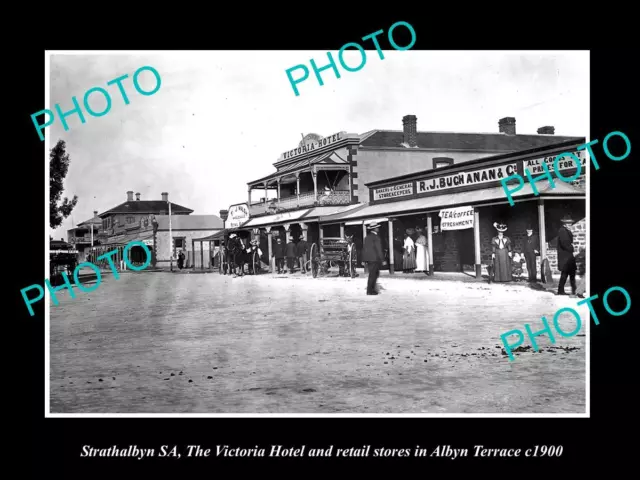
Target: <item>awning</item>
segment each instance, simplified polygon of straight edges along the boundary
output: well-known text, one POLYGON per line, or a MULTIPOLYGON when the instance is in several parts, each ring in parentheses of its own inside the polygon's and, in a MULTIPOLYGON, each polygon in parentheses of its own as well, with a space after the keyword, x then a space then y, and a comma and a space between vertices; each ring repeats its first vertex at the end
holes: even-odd
POLYGON ((194 242, 202 242, 218 240, 224 239, 225 236, 231 233, 244 229, 245 223, 241 227, 224 229, 206 237, 201 238, 193 239, 194 242))
POLYGON ((297 220, 304 216, 312 210, 311 208, 308 208, 300 210, 280 213, 279 214, 262 216, 250 220, 241 227, 244 228, 255 228, 263 226, 269 226, 281 223, 286 223, 297 220))
MULTIPOLYGON (((323 224, 340 223, 350 224, 360 219, 381 222, 378 217, 430 210, 435 211, 443 208, 496 201, 508 204, 508 200, 503 186, 493 188, 483 189, 431 196, 401 201, 370 205, 366 204, 361 208, 352 211, 340 213, 335 215, 320 217, 319 222, 323 224)), ((578 198, 585 198, 585 192, 578 188, 560 181, 555 182, 555 188, 551 188, 547 180, 535 183, 540 195, 535 196, 531 185, 528 181, 521 190, 512 193, 512 197, 517 200, 525 197, 546 198, 557 196, 565 196, 578 198)))
POLYGON ((360 205, 346 205, 340 206, 336 205, 332 206, 323 206, 315 207, 310 210, 302 217, 304 221, 308 219, 316 219, 320 217, 342 213, 354 209, 360 205))

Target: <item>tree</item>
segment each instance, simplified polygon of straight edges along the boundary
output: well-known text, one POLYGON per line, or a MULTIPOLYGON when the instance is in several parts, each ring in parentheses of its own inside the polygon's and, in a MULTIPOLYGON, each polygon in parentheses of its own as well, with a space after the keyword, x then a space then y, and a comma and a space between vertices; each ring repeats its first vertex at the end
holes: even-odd
POLYGON ((66 151, 66 142, 60 139, 55 146, 50 152, 50 227, 54 229, 60 226, 63 220, 70 215, 77 203, 79 197, 75 196, 70 201, 66 196, 61 202, 61 197, 64 190, 63 182, 68 172, 70 160, 69 155, 66 151))

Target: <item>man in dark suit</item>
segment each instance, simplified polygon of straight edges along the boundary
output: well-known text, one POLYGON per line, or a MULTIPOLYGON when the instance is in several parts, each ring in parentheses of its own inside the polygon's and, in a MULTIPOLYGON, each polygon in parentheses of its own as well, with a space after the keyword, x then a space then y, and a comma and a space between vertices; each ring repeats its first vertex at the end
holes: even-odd
POLYGON ((274 246, 274 250, 273 254, 275 259, 277 273, 280 274, 284 273, 285 246, 282 241, 279 235, 276 239, 276 245, 274 246))
POLYGON ((300 270, 302 274, 306 274, 306 258, 308 250, 308 244, 304 237, 304 235, 300 235, 298 243, 296 247, 296 252, 299 260, 300 266, 300 270))
POLYGON ((533 283, 537 282, 537 276, 536 257, 539 253, 540 248, 538 235, 533 233, 533 228, 531 225, 527 225, 526 232, 527 236, 524 240, 524 254, 529 278, 529 282, 533 283))
POLYGON ((376 289, 376 285, 379 274, 380 268, 384 260, 381 241, 379 237, 379 231, 380 225, 375 223, 368 226, 369 232, 364 241, 362 259, 367 265, 369 273, 367 288, 367 295, 379 295, 376 289))
POLYGON ((560 280, 558 286, 558 295, 566 295, 564 287, 568 276, 572 289, 572 294, 576 295, 576 284, 575 277, 577 268, 574 256, 573 239, 573 234, 567 227, 573 222, 570 216, 566 216, 561 219, 562 225, 558 231, 557 242, 558 265, 558 269, 561 273, 560 280))
POLYGON ((295 264, 297 257, 297 252, 296 245, 293 240, 293 237, 291 236, 285 248, 285 253, 287 261, 287 267, 289 274, 293 274, 295 270, 295 264))

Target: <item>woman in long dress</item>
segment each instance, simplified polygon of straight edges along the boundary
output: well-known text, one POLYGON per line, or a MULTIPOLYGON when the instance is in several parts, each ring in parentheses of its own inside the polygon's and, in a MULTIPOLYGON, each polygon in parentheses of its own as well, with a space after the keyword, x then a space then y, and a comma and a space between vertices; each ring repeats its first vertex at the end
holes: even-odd
POLYGON ((504 236, 504 232, 507 230, 507 226, 504 224, 493 223, 494 226, 498 232, 497 236, 493 237, 492 242, 492 248, 493 252, 492 257, 494 261, 494 282, 508 282, 512 281, 512 267, 511 263, 512 251, 512 244, 509 237, 504 236))
POLYGON ((411 237, 408 232, 405 235, 404 247, 403 262, 403 273, 413 273, 416 267, 415 252, 415 245, 411 237))
POLYGON ((422 228, 417 227, 416 232, 418 233, 418 237, 415 242, 416 248, 416 272, 423 272, 429 276, 429 260, 427 246, 427 240, 423 232, 422 228))

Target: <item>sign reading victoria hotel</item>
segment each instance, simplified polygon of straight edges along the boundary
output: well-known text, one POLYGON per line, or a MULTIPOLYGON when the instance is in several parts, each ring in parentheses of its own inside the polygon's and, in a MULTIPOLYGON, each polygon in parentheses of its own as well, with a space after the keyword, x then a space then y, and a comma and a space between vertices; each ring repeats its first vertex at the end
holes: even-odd
POLYGON ((305 153, 313 151, 329 145, 335 144, 347 137, 346 132, 340 132, 329 136, 317 139, 308 136, 303 144, 292 150, 285 152, 280 156, 280 160, 286 160, 294 158, 305 153))
POLYGON ((516 173, 516 163, 502 165, 469 172, 464 172, 456 173, 440 177, 432 178, 425 180, 416 181, 418 194, 423 193, 473 185, 480 185, 486 183, 495 182, 507 177, 516 173))

